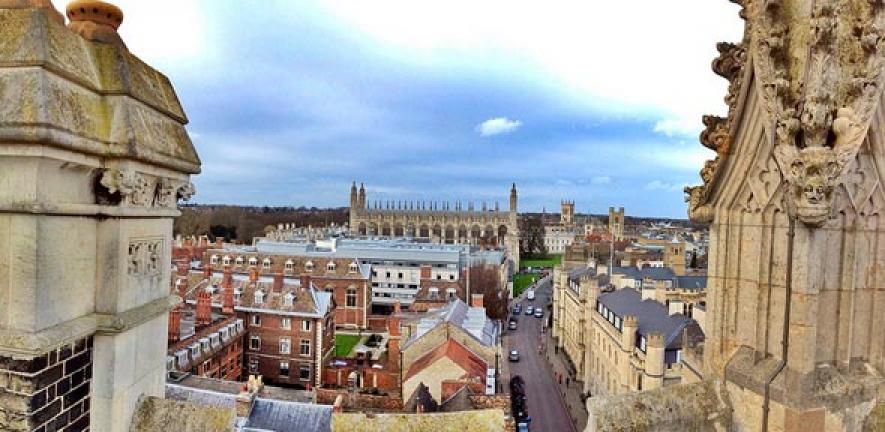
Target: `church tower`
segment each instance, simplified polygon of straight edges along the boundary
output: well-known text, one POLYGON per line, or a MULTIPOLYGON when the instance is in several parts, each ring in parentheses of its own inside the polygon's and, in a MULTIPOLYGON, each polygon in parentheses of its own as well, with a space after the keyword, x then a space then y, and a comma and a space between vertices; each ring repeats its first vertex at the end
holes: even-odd
POLYGON ((618 208, 617 210, 613 207, 609 207, 609 231, 613 240, 618 241, 623 240, 624 220, 625 212, 623 207, 618 208))
POLYGON ((517 213, 517 192, 516 187, 514 182, 512 186, 510 193, 510 197, 509 210, 512 213, 517 213))

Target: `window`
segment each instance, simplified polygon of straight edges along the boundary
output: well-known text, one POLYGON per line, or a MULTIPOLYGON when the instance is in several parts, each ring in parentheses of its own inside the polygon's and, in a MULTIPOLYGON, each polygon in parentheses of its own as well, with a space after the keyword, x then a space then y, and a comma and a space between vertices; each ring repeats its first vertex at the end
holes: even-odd
POLYGON ((259 336, 251 336, 250 341, 250 349, 253 350, 259 350, 261 345, 261 341, 259 336))
POLYGON ((252 374, 257 374, 259 371, 259 363, 257 359, 250 359, 249 364, 249 373, 252 374))
POLYGON ((398 273, 398 278, 401 279, 403 278, 403 273, 401 272, 398 273))
POLYGON ((295 296, 293 293, 289 292, 284 296, 283 300, 284 306, 288 306, 289 307, 293 306, 295 296))
POLYGON ((302 331, 310 331, 311 327, 311 322, 308 320, 303 320, 302 323, 302 331))
POLYGON ((336 266, 335 262, 331 261, 326 265, 327 271, 331 272, 336 270, 336 266))
POLYGON ((270 259, 265 258, 262 264, 264 269, 270 269, 272 263, 270 259))
POLYGON ((308 339, 301 339, 300 344, 300 355, 305 356, 310 356, 310 340, 308 339))
POLYGON ((254 304, 259 305, 263 304, 264 298, 264 293, 260 290, 255 292, 254 297, 254 304))
POLYGON ((280 326, 281 328, 286 330, 290 330, 291 328, 291 319, 286 317, 282 318, 281 317, 280 326))
POLYGON ((244 263, 244 259, 241 257, 237 257, 235 262, 237 266, 242 266, 244 263))
POLYGON ((450 274, 449 277, 450 280, 454 280, 455 279, 455 275, 454 274, 450 274))
POLYGON ((291 260, 287 260, 285 263, 285 270, 290 271, 292 271, 294 268, 294 262, 291 260))
POLYGON ((289 362, 282 361, 284 362, 280 362, 280 368, 279 375, 282 377, 288 377, 289 375, 289 362))
POLYGON ((299 369, 299 376, 300 380, 304 381, 308 381, 310 380, 311 372, 311 367, 308 365, 301 365, 299 369))
POLYGON ((257 258, 253 257, 252 256, 249 260, 249 266, 257 266, 257 258))
POLYGON ((437 274, 436 277, 437 280, 441 280, 442 279, 442 275, 441 274, 437 274))
POLYGON ((280 348, 279 346, 280 354, 290 354, 291 350, 291 342, 289 338, 280 338, 279 342, 280 348))
POLYGON ((254 315, 251 315, 251 325, 254 326, 260 326, 261 324, 261 315, 256 314, 252 314, 254 315))
POLYGON ((218 259, 219 259, 217 255, 212 255, 210 259, 210 264, 215 265, 218 263, 218 259))
POLYGON ((356 273, 358 270, 358 264, 355 262, 354 262, 350 264, 349 268, 349 272, 352 273, 356 273))
POLYGON ((312 261, 307 261, 305 264, 305 270, 308 271, 313 271, 314 267, 314 265, 312 261))
POLYGON ((391 273, 389 272, 390 271, 386 272, 386 278, 390 278, 391 277, 391 273))
POLYGON ((455 289, 453 288, 448 288, 447 291, 447 296, 450 300, 455 298, 455 289))
POLYGON ((349 287, 346 292, 346 307, 351 307, 349 308, 357 307, 357 292, 356 288, 349 287))
POLYGON ((225 256, 222 261, 224 266, 230 265, 230 258, 229 256, 225 256))

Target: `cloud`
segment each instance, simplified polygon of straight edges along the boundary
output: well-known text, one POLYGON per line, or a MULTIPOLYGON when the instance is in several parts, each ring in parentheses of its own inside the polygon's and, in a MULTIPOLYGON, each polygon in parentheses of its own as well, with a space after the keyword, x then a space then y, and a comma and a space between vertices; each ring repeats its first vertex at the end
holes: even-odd
POLYGON ((609 176, 596 176, 591 179, 591 184, 607 184, 611 183, 611 177, 609 176))
POLYGON ((670 192, 682 190, 685 186, 677 183, 666 182, 658 180, 654 180, 646 184, 645 189, 651 191, 670 191, 670 192))
POLYGON ((499 117, 487 120, 478 125, 476 129, 480 134, 482 136, 491 136, 510 133, 518 129, 522 124, 522 122, 518 120, 511 120, 505 117, 499 117))
POLYGON ((702 128, 700 119, 678 118, 659 120, 654 126, 653 131, 664 135, 668 137, 678 136, 697 137, 702 128))

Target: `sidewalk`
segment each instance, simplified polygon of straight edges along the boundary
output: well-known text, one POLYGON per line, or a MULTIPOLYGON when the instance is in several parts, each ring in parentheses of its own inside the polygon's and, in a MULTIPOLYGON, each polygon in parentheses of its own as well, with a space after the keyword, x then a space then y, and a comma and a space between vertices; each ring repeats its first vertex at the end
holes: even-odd
POLYGON ((560 385, 556 382, 565 402, 567 410, 577 431, 583 431, 586 427, 588 416, 585 403, 582 401, 581 394, 583 390, 583 382, 574 380, 568 372, 567 362, 564 352, 560 349, 558 355, 555 351, 555 342, 548 329, 543 338, 546 349, 546 358, 555 374, 562 374, 564 382, 560 385), (569 376, 569 386, 567 387, 564 379, 569 376))

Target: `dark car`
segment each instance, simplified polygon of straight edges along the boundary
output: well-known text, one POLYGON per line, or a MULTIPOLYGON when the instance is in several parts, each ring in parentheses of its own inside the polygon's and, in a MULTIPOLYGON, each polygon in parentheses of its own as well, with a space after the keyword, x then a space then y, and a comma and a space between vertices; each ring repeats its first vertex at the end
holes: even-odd
POLYGON ((519 360, 519 354, 518 350, 511 350, 508 357, 511 362, 518 362, 519 360))
POLYGON ((516 314, 522 313, 521 312, 522 308, 520 304, 518 304, 514 306, 513 312, 516 314))

